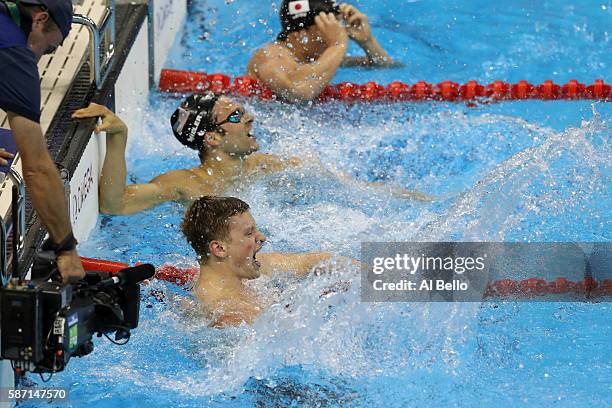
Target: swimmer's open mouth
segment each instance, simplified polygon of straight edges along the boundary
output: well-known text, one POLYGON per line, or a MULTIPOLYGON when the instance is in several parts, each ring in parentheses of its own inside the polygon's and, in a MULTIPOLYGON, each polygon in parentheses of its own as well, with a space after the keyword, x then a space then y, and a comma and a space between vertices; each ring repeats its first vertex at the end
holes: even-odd
POLYGON ((250 131, 249 132, 247 136, 250 138, 256 139, 256 136, 254 135, 252 130, 250 131))
POLYGON ((258 251, 256 251, 253 255, 252 261, 254 266, 255 266, 258 270, 261 266, 260 262, 256 260, 256 255, 258 251))

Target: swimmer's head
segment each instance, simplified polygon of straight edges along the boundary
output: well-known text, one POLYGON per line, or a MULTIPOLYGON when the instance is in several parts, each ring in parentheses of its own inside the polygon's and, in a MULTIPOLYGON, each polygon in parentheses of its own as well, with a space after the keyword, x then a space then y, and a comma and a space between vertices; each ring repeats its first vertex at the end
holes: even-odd
POLYGON ((219 149, 232 156, 244 156, 256 151, 259 147, 252 133, 253 117, 245 111, 243 106, 222 96, 209 92, 202 95, 192 95, 185 99, 173 114, 171 118, 171 123, 174 135, 182 144, 199 152, 202 159, 209 150, 219 149))
POLYGON ((185 236, 198 255, 201 264, 206 264, 212 259, 218 263, 223 263, 228 271, 244 279, 251 279, 259 277, 260 264, 256 259, 256 255, 266 238, 257 228, 255 221, 249 211, 249 205, 240 199, 232 197, 224 197, 204 196, 193 202, 186 211, 181 227, 185 236))
POLYGON ((284 0, 280 8, 280 17, 282 30, 278 37, 279 40, 285 40, 290 33, 302 30, 307 29, 315 24, 315 18, 320 12, 340 14, 340 9, 335 0, 284 0))

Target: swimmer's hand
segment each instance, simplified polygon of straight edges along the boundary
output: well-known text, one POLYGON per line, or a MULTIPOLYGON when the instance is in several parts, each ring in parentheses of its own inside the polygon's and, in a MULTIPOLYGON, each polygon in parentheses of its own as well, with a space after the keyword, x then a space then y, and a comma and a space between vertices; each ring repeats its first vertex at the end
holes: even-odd
POLYGON ((96 133, 104 132, 108 135, 119 134, 127 134, 128 129, 125 123, 109 109, 105 106, 94 103, 92 103, 86 108, 80 109, 73 113, 72 118, 77 119, 82 119, 96 117, 101 117, 102 121, 95 129, 96 133))
POLYGON ((321 34, 322 39, 324 40, 328 47, 339 46, 345 49, 347 48, 349 37, 346 30, 333 13, 326 13, 322 12, 317 16, 315 18, 315 23, 321 34))
POLYGON ((400 66, 384 49, 378 42, 373 35, 367 16, 351 5, 344 3, 339 6, 343 19, 347 25, 347 32, 350 38, 358 44, 366 53, 366 58, 355 57, 347 58, 343 62, 343 66, 362 66, 393 67, 400 66))
POLYGON ((354 268, 359 269, 361 266, 361 262, 357 260, 350 258, 338 255, 334 255, 332 258, 320 263, 314 267, 311 271, 314 276, 320 276, 332 274, 334 270, 350 268, 354 268))
POLYGON ((343 17, 347 24, 346 30, 350 38, 359 44, 364 44, 372 39, 372 34, 370 25, 367 16, 355 7, 346 3, 342 3, 339 7, 343 17))
POLYGON ((407 190, 401 187, 382 182, 367 182, 359 180, 347 174, 335 170, 330 172, 333 174, 339 179, 349 184, 352 184, 358 186, 371 188, 398 198, 415 200, 419 201, 428 202, 434 201, 435 197, 416 191, 407 190))
POLYGON ((370 182, 368 186, 375 188, 379 190, 383 190, 394 197, 406 199, 410 199, 425 202, 431 202, 435 200, 435 197, 416 191, 407 190, 401 187, 387 184, 382 182, 370 182))

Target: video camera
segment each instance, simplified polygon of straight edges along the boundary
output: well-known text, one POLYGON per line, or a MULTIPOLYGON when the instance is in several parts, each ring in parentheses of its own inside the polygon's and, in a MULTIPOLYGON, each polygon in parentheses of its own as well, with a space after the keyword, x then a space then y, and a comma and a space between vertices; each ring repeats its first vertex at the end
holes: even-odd
POLYGON ((138 327, 140 303, 140 282, 153 276, 155 271, 153 265, 145 264, 124 269, 116 274, 88 271, 82 281, 70 284, 63 284, 57 266, 55 253, 51 251, 38 251, 32 270, 32 280, 26 281, 13 277, 6 286, 0 289, 1 357, 12 361, 13 367, 17 372, 52 373, 63 371, 72 356, 82 357, 93 351, 92 337, 104 335, 115 344, 126 344, 130 337, 130 330, 138 327), (108 336, 114 332, 114 341, 108 336))

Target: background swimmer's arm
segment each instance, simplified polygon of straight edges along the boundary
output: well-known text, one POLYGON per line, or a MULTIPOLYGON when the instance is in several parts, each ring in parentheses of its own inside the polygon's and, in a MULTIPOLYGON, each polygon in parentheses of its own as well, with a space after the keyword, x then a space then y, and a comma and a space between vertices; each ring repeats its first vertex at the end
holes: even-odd
POLYGON ((302 163, 300 159, 296 157, 285 159, 272 154, 262 153, 253 153, 246 158, 245 163, 245 170, 249 173, 259 172, 260 171, 264 173, 276 172, 281 171, 289 167, 295 167, 301 165, 302 163))
POLYGON ((336 71, 343 61, 348 45, 348 34, 334 14, 321 12, 315 19, 315 23, 323 40, 329 45, 317 60, 311 63, 298 63, 288 48, 279 44, 272 45, 256 52, 249 67, 256 71, 259 79, 274 92, 286 99, 296 102, 313 100, 318 97, 325 87, 334 76, 336 71))
POLYGON ((386 61, 380 61, 373 64, 369 57, 360 57, 348 56, 343 60, 342 67, 350 68, 353 67, 376 68, 400 68, 405 67, 405 64, 399 61, 393 59, 386 61))
POLYGON ((373 36, 372 36, 370 40, 360 45, 366 54, 367 65, 371 66, 382 67, 399 67, 404 66, 400 63, 396 63, 391 56, 387 53, 373 36))
MULTIPOLYGON (((315 63, 303 64, 297 63, 288 50, 283 50, 281 54, 274 58, 264 54, 266 51, 260 50, 255 54, 258 79, 275 93, 288 100, 294 102, 308 101, 316 99, 335 74, 343 59, 346 51, 346 47, 333 46, 326 49, 319 59, 315 63)), ((274 47, 275 52, 282 46, 274 47)))
POLYGON ((366 54, 365 58, 346 58, 342 66, 354 66, 359 65, 385 67, 397 66, 394 61, 378 42, 371 32, 371 28, 367 16, 352 5, 345 3, 340 5, 342 16, 347 25, 346 29, 350 38, 359 44, 366 54))
POLYGON ((301 276, 307 274, 319 263, 329 260, 332 256, 330 253, 318 252, 320 253, 302 253, 298 254, 288 253, 268 253, 260 254, 256 257, 261 264, 260 272, 264 275, 270 275, 279 272, 286 272, 301 276))

